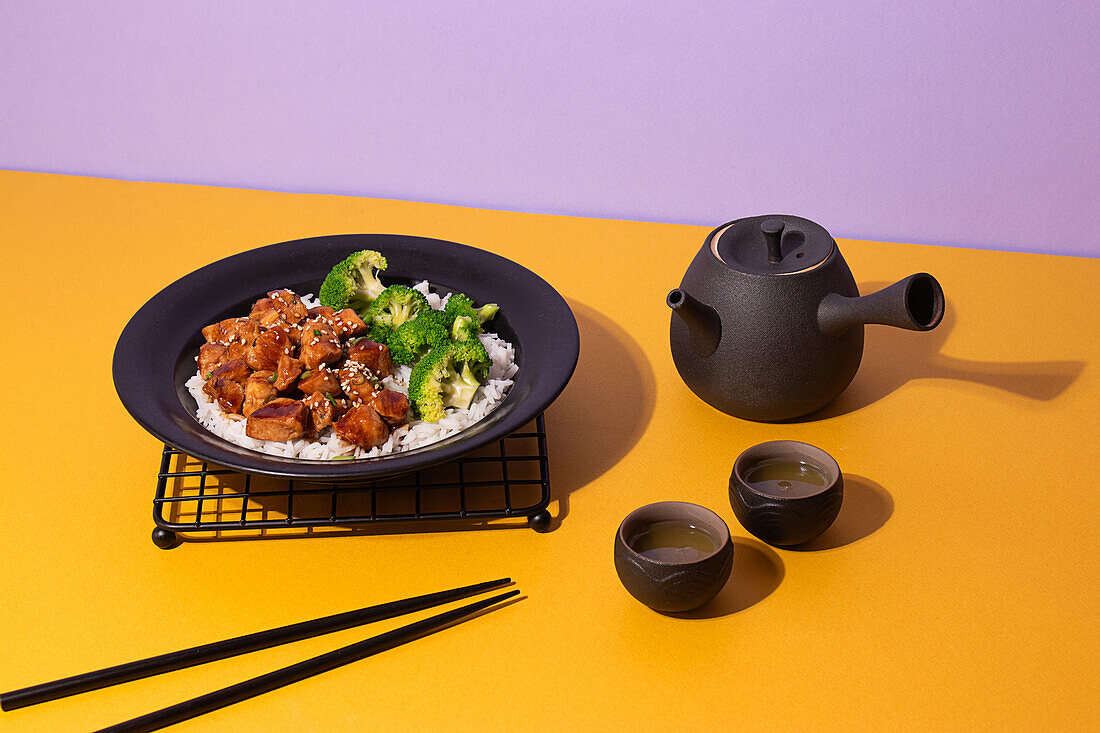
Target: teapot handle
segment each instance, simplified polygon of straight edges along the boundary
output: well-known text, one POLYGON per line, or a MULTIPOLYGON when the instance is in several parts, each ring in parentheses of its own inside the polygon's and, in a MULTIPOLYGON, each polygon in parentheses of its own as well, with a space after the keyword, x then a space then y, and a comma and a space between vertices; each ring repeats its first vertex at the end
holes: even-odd
POLYGON ((945 310, 945 300, 941 286, 933 276, 927 273, 916 273, 877 292, 864 296, 851 298, 832 293, 826 296, 821 302, 818 309, 818 322, 822 332, 835 338, 840 336, 851 327, 862 324, 882 324, 915 331, 927 331, 936 327, 942 320, 945 310))

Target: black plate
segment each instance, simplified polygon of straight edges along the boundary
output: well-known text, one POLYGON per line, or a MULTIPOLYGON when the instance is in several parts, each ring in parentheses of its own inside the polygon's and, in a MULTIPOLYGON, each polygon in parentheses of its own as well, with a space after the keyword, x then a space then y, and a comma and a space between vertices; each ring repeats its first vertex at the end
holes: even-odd
POLYGON ((174 282, 149 300, 126 325, 116 346, 113 362, 113 381, 123 404, 137 422, 160 440, 195 457, 243 472, 309 480, 346 481, 403 473, 447 461, 503 437, 528 423, 560 394, 572 375, 579 355, 579 335, 575 318, 562 297, 543 279, 515 263, 494 254, 452 242, 404 235, 361 234, 314 237, 261 247, 210 264, 174 282), (514 345, 519 372, 505 400, 488 416, 454 436, 426 447, 379 458, 343 462, 280 458, 238 447, 206 430, 194 416, 196 405, 184 384, 196 371, 194 359, 202 342, 201 327, 225 318, 247 315, 252 304, 271 290, 285 287, 301 294, 315 293, 332 266, 352 252, 362 249, 377 249, 389 260, 382 282, 409 284, 425 279, 440 293, 458 290, 466 293, 477 303, 497 302, 501 310, 489 326, 514 345))

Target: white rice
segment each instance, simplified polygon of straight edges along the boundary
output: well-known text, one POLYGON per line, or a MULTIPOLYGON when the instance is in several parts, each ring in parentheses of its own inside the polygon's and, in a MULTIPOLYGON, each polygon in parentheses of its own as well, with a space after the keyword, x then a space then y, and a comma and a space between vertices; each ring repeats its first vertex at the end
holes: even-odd
MULTIPOLYGON (((396 428, 383 445, 367 450, 341 439, 330 426, 312 440, 304 438, 287 441, 267 441, 250 438, 245 433, 246 419, 242 414, 225 414, 216 402, 202 391, 205 381, 198 372, 185 383, 197 404, 195 417, 205 428, 222 438, 242 447, 280 457, 317 460, 329 460, 339 457, 372 458, 423 447, 455 434, 484 418, 502 402, 518 371, 513 345, 494 334, 484 333, 479 336, 491 360, 486 383, 478 389, 469 409, 447 408, 445 417, 434 423, 411 418, 407 425, 396 428)), ((393 376, 383 379, 383 386, 406 395, 411 367, 395 364, 393 376)), ((441 297, 430 291, 428 282, 423 281, 412 287, 425 295, 432 309, 442 309, 450 295, 441 297)), ((306 306, 311 308, 320 304, 309 294, 301 297, 306 306)))

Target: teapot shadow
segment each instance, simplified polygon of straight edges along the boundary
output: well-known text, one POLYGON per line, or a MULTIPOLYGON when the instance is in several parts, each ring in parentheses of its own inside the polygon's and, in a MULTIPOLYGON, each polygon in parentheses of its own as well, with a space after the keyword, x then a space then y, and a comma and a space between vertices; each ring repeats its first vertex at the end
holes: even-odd
POLYGON ((603 313, 571 299, 569 305, 575 316, 580 333, 581 347, 577 368, 567 387, 545 413, 549 459, 551 501, 557 503, 557 511, 552 511, 551 530, 557 528, 568 513, 569 495, 593 481, 619 462, 642 437, 653 415, 656 402, 656 380, 651 364, 637 342, 603 313))
POLYGON ((745 610, 759 603, 773 593, 781 583, 785 573, 784 565, 778 554, 769 546, 757 540, 741 537, 731 537, 734 546, 733 567, 728 581, 715 597, 701 607, 692 611, 666 614, 671 617, 689 619, 702 619, 723 617, 745 610))
MULTIPOLYGON (((956 322, 956 314, 949 302, 940 325, 934 330, 918 334, 873 325, 865 328, 865 343, 862 362, 854 381, 831 403, 809 415, 784 422, 807 422, 836 417, 857 411, 882 399, 913 379, 932 378, 966 381, 991 387, 1035 401, 1047 401, 1055 399, 1069 388, 1084 369, 1086 362, 1073 360, 1032 362, 989 362, 956 358, 939 353, 956 322)), ((860 292, 874 292, 888 283, 868 282, 860 284, 860 292)))
POLYGON ((859 475, 844 473, 843 501, 838 516, 825 532, 816 538, 803 544, 782 548, 789 551, 810 552, 834 549, 849 545, 870 535, 882 528, 894 513, 894 501, 889 492, 877 483, 859 475))

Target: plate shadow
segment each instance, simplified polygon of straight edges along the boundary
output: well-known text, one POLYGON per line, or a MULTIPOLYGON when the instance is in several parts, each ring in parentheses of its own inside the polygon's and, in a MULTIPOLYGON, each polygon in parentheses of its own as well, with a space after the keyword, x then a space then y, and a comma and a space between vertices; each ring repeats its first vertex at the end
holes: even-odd
POLYGON ((580 333, 581 347, 577 368, 567 387, 545 413, 550 472, 551 505, 558 504, 551 526, 555 529, 568 513, 568 497, 616 465, 642 437, 653 415, 656 401, 656 381, 651 364, 637 342, 604 314, 585 304, 570 300, 569 305, 575 315, 580 333))

